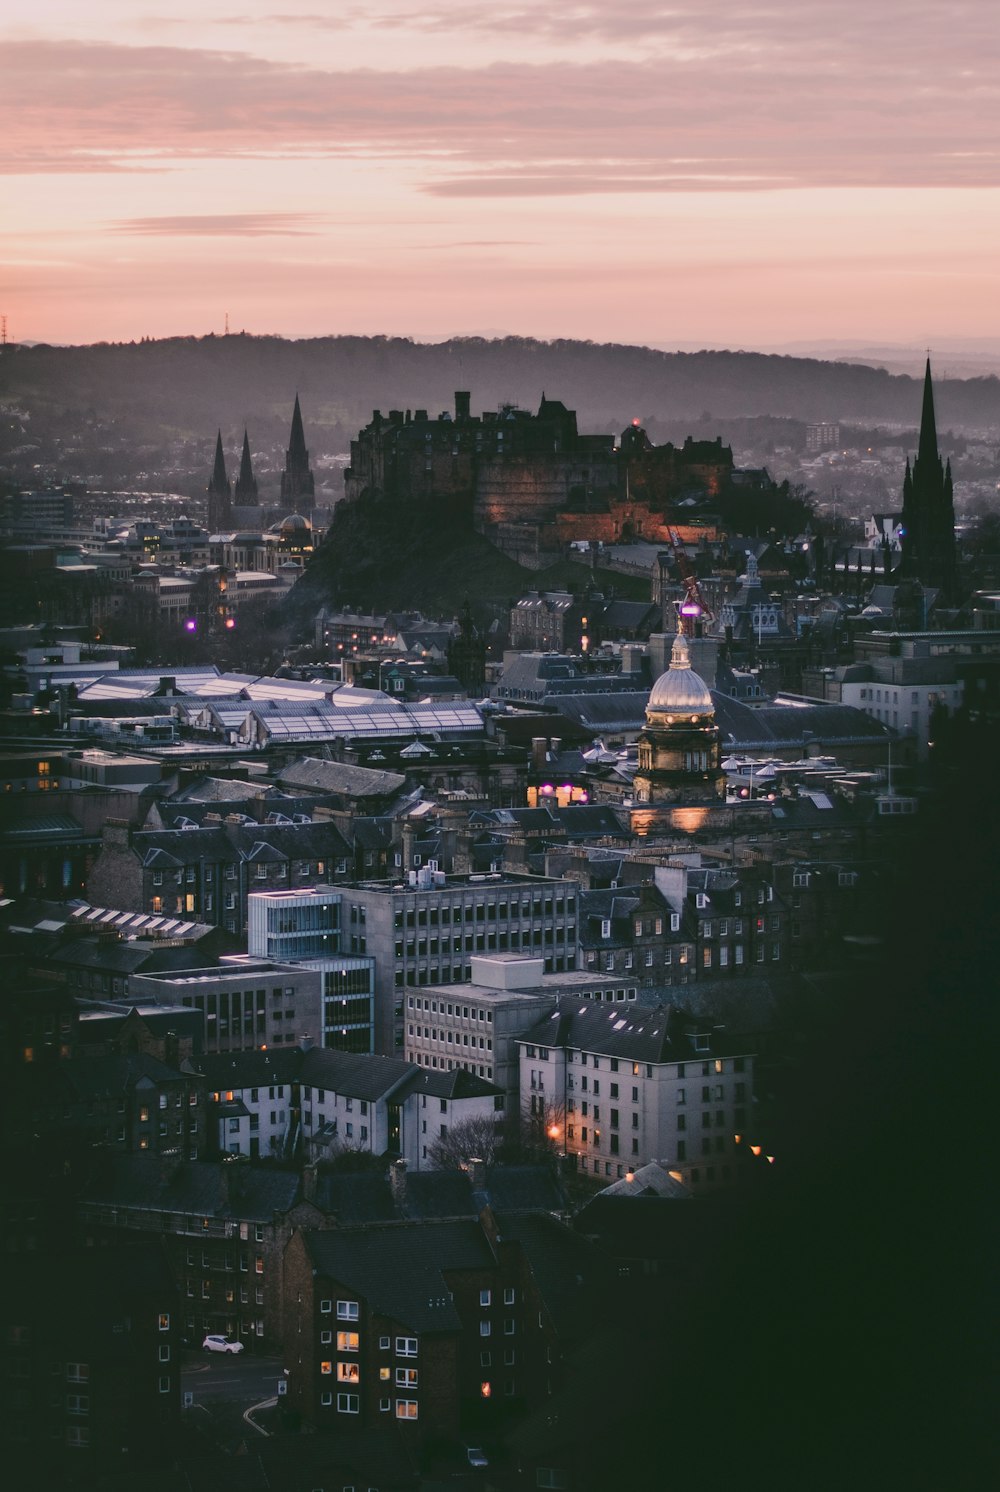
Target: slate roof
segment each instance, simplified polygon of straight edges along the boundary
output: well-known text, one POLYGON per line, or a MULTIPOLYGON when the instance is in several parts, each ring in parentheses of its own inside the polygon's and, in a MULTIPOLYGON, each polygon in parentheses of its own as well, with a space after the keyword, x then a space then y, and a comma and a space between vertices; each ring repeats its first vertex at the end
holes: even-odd
POLYGON ((673 1200, 693 1200, 692 1194, 686 1186, 671 1175, 667 1169, 656 1162, 651 1162, 633 1171, 633 1180, 621 1179, 604 1188, 598 1195, 602 1197, 621 1197, 630 1200, 651 1196, 673 1200))
POLYGON ((430 1096, 447 1099, 460 1099, 501 1095, 504 1090, 482 1078, 458 1067, 451 1071, 418 1068, 397 1092, 400 1097, 419 1091, 430 1096))
POLYGON ((595 1290, 610 1282, 606 1267, 591 1245, 564 1224, 548 1216, 536 1213, 512 1213, 495 1210, 495 1216, 503 1239, 518 1242, 528 1262, 534 1282, 563 1345, 567 1346, 593 1333, 593 1320, 590 1308, 595 1290))
POLYGON ((460 1218, 475 1219, 487 1205, 510 1212, 533 1211, 562 1215, 568 1207, 557 1176, 548 1166, 519 1166, 497 1165, 486 1168, 482 1187, 475 1189, 470 1174, 461 1168, 406 1173, 395 1195, 387 1174, 374 1172, 338 1173, 321 1166, 317 1170, 315 1205, 322 1211, 335 1217, 340 1226, 349 1227, 375 1222, 460 1218))
POLYGON ((105 1174, 86 1187, 81 1200, 87 1203, 222 1219, 241 1219, 270 1221, 275 1213, 287 1213, 299 1198, 299 1175, 273 1168, 198 1161, 171 1166, 152 1154, 108 1155, 105 1174))
POLYGON ((560 999, 551 1015, 542 1018, 517 1038, 519 1044, 534 1044, 549 1047, 568 1047, 651 1064, 688 1061, 732 1051, 746 1051, 746 1045, 735 1044, 714 1030, 710 1031, 708 1049, 696 1053, 689 1033, 696 1030, 704 1031, 708 1022, 703 1018, 692 1018, 673 1005, 636 1005, 627 1007, 565 997, 560 999))
POLYGON ((197 1068, 204 1076, 210 1089, 219 1091, 230 1089, 281 1085, 297 1081, 300 1075, 303 1053, 299 1047, 282 1050, 271 1048, 265 1051, 257 1050, 234 1053, 202 1055, 195 1060, 197 1068))
POLYGON ((280 791, 272 784, 252 783, 244 779, 220 778, 203 775, 188 783, 181 789, 171 795, 171 801, 176 803, 191 802, 203 803, 245 801, 262 798, 281 797, 280 791))
POLYGON ((555 809, 553 814, 568 840, 610 837, 627 839, 631 836, 623 827, 613 808, 608 805, 595 805, 579 804, 555 809))
POLYGON ((639 730, 644 726, 646 707, 649 695, 649 690, 622 689, 618 692, 580 693, 549 696, 548 702, 558 714, 564 716, 594 734, 618 730, 639 730))
POLYGON ((315 1199, 315 1206, 325 1214, 334 1218, 340 1226, 347 1228, 397 1220, 399 1215, 387 1176, 383 1173, 364 1172, 350 1173, 333 1173, 321 1167, 317 1173, 315 1199))
POLYGON ((298 760, 278 774, 278 780, 283 786, 312 789, 319 792, 355 797, 380 797, 394 795, 405 786, 406 778, 401 774, 348 764, 305 757, 298 760))
POLYGON ((316 1047, 303 1054, 301 1077, 303 1083, 328 1089, 356 1098, 376 1101, 394 1089, 411 1071, 413 1065, 401 1059, 365 1054, 357 1054, 316 1047))
POLYGON ((223 824, 191 829, 140 830, 132 837, 132 847, 144 865, 177 868, 200 861, 258 861, 264 859, 325 859, 347 855, 350 849, 339 829, 329 821, 320 822, 261 825, 255 821, 248 824, 223 824))
POLYGON ((354 844, 364 849, 386 849, 392 846, 394 828, 393 821, 387 818, 365 817, 353 817, 347 831, 352 836, 354 844))
POLYGON ((302 1237, 317 1273, 344 1286, 368 1301, 371 1307, 417 1334, 458 1331, 462 1323, 453 1301, 446 1271, 492 1269, 495 1260, 479 1223, 469 1220, 369 1227, 360 1246, 357 1233, 345 1229, 322 1232, 304 1231, 302 1237))
POLYGON ((888 733, 881 723, 854 707, 788 695, 778 695, 771 704, 752 707, 741 701, 713 691, 712 696, 725 752, 743 748, 757 748, 771 744, 793 745, 805 740, 806 732, 828 745, 885 739, 888 733))

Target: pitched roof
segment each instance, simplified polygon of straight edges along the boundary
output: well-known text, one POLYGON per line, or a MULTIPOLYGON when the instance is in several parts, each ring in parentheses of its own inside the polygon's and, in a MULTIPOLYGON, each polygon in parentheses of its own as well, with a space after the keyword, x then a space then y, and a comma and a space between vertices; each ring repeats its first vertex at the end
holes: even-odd
POLYGON ((221 1219, 247 1219, 270 1221, 274 1213, 287 1213, 299 1197, 299 1178, 297 1174, 267 1167, 208 1162, 187 1162, 172 1168, 153 1154, 108 1155, 105 1174, 90 1184, 82 1196, 84 1202, 221 1219))
POLYGON ((693 1018, 673 1005, 638 1005, 625 1007, 567 997, 559 1000, 554 1011, 538 1021, 517 1038, 518 1042, 554 1047, 569 1047, 647 1063, 682 1062, 730 1051, 747 1050, 711 1030, 708 1049, 695 1051, 691 1033, 705 1032, 709 1022, 704 1018, 693 1018))
POLYGON ((350 1230, 304 1231, 302 1237, 317 1272, 361 1296, 372 1308, 416 1333, 454 1332, 461 1328, 461 1322, 446 1275, 452 1271, 493 1269, 495 1260, 478 1221, 468 1220, 369 1227, 365 1230, 363 1247, 358 1247, 358 1235, 350 1230))
POLYGON ((319 792, 356 797, 380 797, 395 794, 405 786, 406 778, 401 774, 344 763, 304 757, 285 768, 278 775, 278 781, 285 786, 314 789, 319 792))

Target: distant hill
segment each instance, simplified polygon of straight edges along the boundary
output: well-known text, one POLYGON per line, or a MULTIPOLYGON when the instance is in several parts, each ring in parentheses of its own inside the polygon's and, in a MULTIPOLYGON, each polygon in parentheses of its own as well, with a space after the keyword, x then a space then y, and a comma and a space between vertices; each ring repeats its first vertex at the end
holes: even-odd
MULTIPOLYGON (((621 429, 634 416, 663 432, 662 438, 683 439, 692 420, 774 416, 802 421, 833 420, 868 427, 882 423, 916 427, 920 404, 920 380, 867 366, 747 352, 664 352, 645 347, 559 340, 457 338, 437 345, 390 337, 330 337, 296 341, 240 334, 79 347, 9 346, 0 351, 0 404, 26 409, 39 432, 56 422, 114 424, 118 438, 135 436, 162 446, 191 439, 209 445, 219 425, 227 438, 246 423, 262 446, 285 438, 294 394, 300 393, 309 444, 316 453, 343 452, 350 435, 369 419, 373 408, 426 408, 432 416, 452 407, 455 390, 470 390, 474 412, 508 402, 535 408, 543 391, 578 411, 581 430, 621 429)), ((1000 380, 993 376, 937 382, 938 423, 942 430, 995 431, 1000 422, 1000 380)))

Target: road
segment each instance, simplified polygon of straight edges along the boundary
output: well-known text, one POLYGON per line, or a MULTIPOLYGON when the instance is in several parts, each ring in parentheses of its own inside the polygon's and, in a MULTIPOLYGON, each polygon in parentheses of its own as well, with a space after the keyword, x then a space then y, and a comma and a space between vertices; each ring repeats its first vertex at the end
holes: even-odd
POLYGON ((184 1354, 181 1376, 182 1393, 192 1392, 195 1405, 224 1401, 245 1407, 275 1396, 277 1383, 282 1371, 281 1359, 276 1356, 251 1355, 245 1352, 237 1355, 191 1351, 184 1354))

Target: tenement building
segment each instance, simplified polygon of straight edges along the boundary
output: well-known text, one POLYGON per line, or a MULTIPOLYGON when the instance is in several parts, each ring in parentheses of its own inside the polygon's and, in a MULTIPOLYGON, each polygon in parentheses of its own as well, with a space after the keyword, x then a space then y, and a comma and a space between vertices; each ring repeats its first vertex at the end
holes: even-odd
POLYGON ((741 1043, 728 1040, 720 1029, 673 1006, 616 1007, 565 1000, 519 1037, 522 1121, 554 1135, 583 1173, 620 1180, 627 1170, 657 1159, 688 1186, 701 1190, 733 1181, 753 1104, 753 1054, 741 1043))

